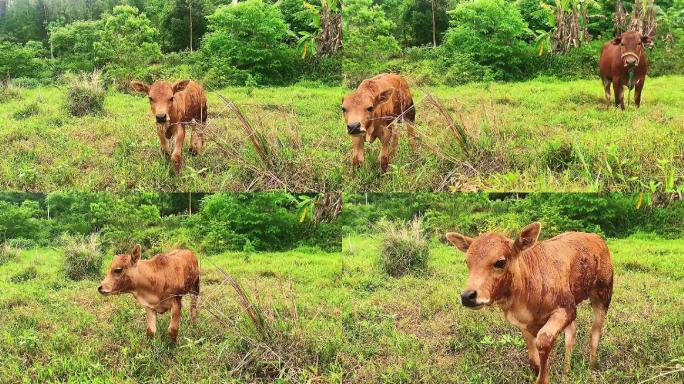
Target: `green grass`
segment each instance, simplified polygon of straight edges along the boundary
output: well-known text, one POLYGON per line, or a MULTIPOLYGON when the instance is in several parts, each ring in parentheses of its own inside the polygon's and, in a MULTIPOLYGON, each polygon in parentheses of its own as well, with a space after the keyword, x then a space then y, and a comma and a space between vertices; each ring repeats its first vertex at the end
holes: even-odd
POLYGON ((684 75, 647 79, 641 109, 605 110, 600 80, 561 82, 536 81, 490 85, 474 84, 453 88, 414 89, 417 111, 418 135, 423 143, 414 154, 404 138, 387 174, 381 176, 377 162, 379 144, 369 144, 365 165, 354 171, 349 162, 351 143, 345 132, 338 104, 348 89, 300 86, 261 89, 231 88, 209 92, 210 140, 202 157, 183 156, 186 161, 181 177, 174 176, 168 161, 161 155, 148 103, 142 96, 108 92, 103 116, 71 117, 66 113, 64 88, 21 89, 19 96, 4 101, 0 113, 4 125, 0 135, 0 185, 6 189, 40 191, 65 190, 127 191, 132 190, 195 191, 287 189, 291 190, 400 191, 479 190, 504 191, 633 191, 649 189, 669 190, 681 188, 684 182, 684 114, 684 75), (423 100, 427 91, 439 98, 454 119, 464 124, 469 143, 467 154, 458 144, 443 118, 423 100), (259 137, 262 149, 259 154, 235 115, 225 108, 219 94, 235 102, 259 137))
MULTIPOLYGON (((345 238, 343 248, 344 272, 342 279, 346 295, 343 319, 345 346, 340 358, 345 363, 347 378, 350 382, 389 382, 526 383, 533 382, 534 376, 528 367, 525 343, 519 330, 505 320, 500 310, 491 308, 479 311, 468 310, 460 306, 459 295, 467 275, 463 254, 448 245, 432 244, 429 272, 392 278, 380 272, 377 261, 380 244, 376 238, 355 236, 345 238)), ((599 353, 599 371, 592 373, 588 367, 588 337, 591 321, 591 308, 587 302, 578 308, 578 339, 573 356, 569 383, 635 383, 659 374, 672 359, 684 360, 684 268, 684 240, 638 239, 609 240, 615 269, 615 291, 599 353)), ((561 382, 563 343, 561 336, 552 356, 552 382, 561 382)), ((682 383, 684 372, 677 376, 665 376, 655 383, 682 383)))
MULTIPOLYGON (((520 332, 506 321, 498 310, 469 311, 460 306, 458 295, 466 276, 463 256, 444 244, 432 244, 428 270, 393 279, 381 272, 377 263, 380 242, 373 238, 356 236, 345 239, 343 253, 325 254, 305 248, 284 253, 230 253, 200 258, 202 290, 198 325, 191 326, 186 301, 177 346, 171 346, 165 332, 170 316, 159 316, 156 338, 148 340, 145 335, 145 312, 130 295, 103 297, 96 292, 98 280, 71 281, 64 276, 61 249, 38 249, 23 251, 19 257, 0 266, 0 382, 252 382, 256 381, 337 383, 388 382, 524 383, 534 379, 526 363, 526 350, 520 332), (236 277, 260 311, 269 336, 263 338, 245 314, 232 287, 224 283, 223 269, 236 277)), ((588 368, 587 337, 591 310, 586 303, 579 308, 579 330, 570 383, 638 382, 664 371, 672 359, 684 359, 684 320, 681 309, 684 304, 684 240, 630 239, 608 241, 616 268, 615 294, 600 350, 600 369, 593 374, 588 368)), ((558 342, 552 364, 554 378, 559 379, 562 341, 558 342)), ((682 374, 663 378, 659 383, 681 383, 682 374)))
POLYGON ((184 383, 207 382, 252 382, 256 380, 288 380, 292 382, 339 382, 343 371, 335 357, 343 339, 338 310, 342 305, 339 287, 340 256, 302 249, 284 253, 254 253, 248 258, 241 254, 225 254, 200 258, 202 280, 199 319, 196 327, 191 326, 189 316, 189 299, 185 299, 177 347, 172 347, 166 334, 169 314, 158 316, 157 335, 152 341, 145 336, 145 310, 129 295, 103 297, 96 292, 99 280, 70 281, 61 272, 63 257, 60 250, 38 249, 22 252, 20 258, 0 266, 0 368, 0 383, 27 382, 163 382, 184 383), (268 340, 260 339, 238 303, 235 290, 223 282, 224 276, 219 267, 235 276, 261 310, 271 333, 268 340))

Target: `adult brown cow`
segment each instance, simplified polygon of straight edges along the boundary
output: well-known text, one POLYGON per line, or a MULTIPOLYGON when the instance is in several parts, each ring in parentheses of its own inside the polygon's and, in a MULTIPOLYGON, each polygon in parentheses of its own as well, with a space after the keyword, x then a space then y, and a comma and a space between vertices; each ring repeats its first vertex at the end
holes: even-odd
POLYGON ((140 245, 135 245, 130 255, 124 254, 115 256, 111 264, 108 274, 98 288, 98 292, 105 295, 132 293, 136 300, 147 310, 147 337, 153 337, 156 332, 156 314, 162 314, 171 309, 171 320, 167 331, 171 339, 175 344, 180 324, 182 301, 182 296, 191 294, 191 323, 196 324, 198 298, 200 291, 199 265, 195 255, 191 250, 178 249, 157 255, 148 260, 140 260, 141 250, 140 245))
POLYGON ((651 38, 634 31, 628 31, 604 45, 601 50, 599 62, 599 69, 605 92, 606 102, 606 107, 610 107, 610 86, 612 82, 615 98, 615 107, 619 106, 624 110, 624 87, 628 86, 629 90, 635 88, 635 104, 639 108, 641 100, 641 95, 648 69, 648 60, 642 46, 651 42, 651 38))
POLYGON ((393 128, 392 123, 396 121, 406 123, 411 146, 415 149, 415 134, 414 130, 415 110, 410 90, 408 84, 402 76, 394 74, 381 74, 369 79, 363 80, 356 90, 342 99, 342 109, 348 134, 352 137, 352 165, 357 166, 364 162, 364 143, 367 141, 371 143, 377 139, 381 141, 381 149, 379 159, 382 172, 386 172, 390 159, 396 152, 398 145, 398 133, 393 128))
POLYGON ((613 270, 609 251, 604 241, 596 234, 569 232, 541 242, 537 241, 541 228, 540 223, 533 223, 524 228, 516 240, 510 239, 499 233, 487 233, 473 239, 457 233, 447 233, 446 237, 456 247, 466 253, 468 277, 465 289, 461 294, 461 301, 464 306, 476 309, 489 305, 497 305, 502 309, 508 321, 520 328, 527 344, 529 361, 533 369, 538 375, 536 383, 541 384, 549 383, 549 356, 559 333, 565 330, 565 347, 564 372, 567 377, 570 369, 570 359, 576 336, 576 308, 578 304, 588 298, 593 306, 594 318, 590 339, 590 366, 596 368, 597 350, 613 289, 613 270))
POLYGON ((131 87, 136 91, 147 94, 149 99, 152 113, 155 117, 157 131, 163 153, 170 156, 176 174, 180 173, 182 162, 182 152, 185 136, 185 127, 194 123, 191 140, 190 154, 197 155, 202 151, 204 140, 204 133, 203 129, 207 118, 207 99, 202 86, 190 80, 182 80, 172 84, 162 81, 158 81, 150 85, 135 81, 131 82, 131 87), (170 149, 169 142, 172 138, 174 142, 173 153, 170 149))

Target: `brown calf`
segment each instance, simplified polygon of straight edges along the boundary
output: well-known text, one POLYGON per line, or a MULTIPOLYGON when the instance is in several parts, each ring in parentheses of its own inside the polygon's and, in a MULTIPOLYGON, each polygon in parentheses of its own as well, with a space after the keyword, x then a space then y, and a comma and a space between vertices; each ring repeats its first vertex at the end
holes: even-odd
POLYGON ((648 60, 642 46, 651 42, 651 38, 634 31, 628 31, 604 45, 601 50, 599 61, 599 69, 605 92, 606 102, 606 107, 610 107, 610 86, 612 82, 615 96, 615 107, 619 106, 624 110, 624 87, 627 86, 630 90, 635 87, 635 105, 640 107, 641 95, 648 69, 648 60))
POLYGON ((461 294, 461 301, 464 306, 476 309, 489 305, 497 305, 502 309, 508 321, 521 329, 528 348, 528 355, 531 366, 538 375, 536 383, 541 384, 549 383, 549 357, 559 332, 565 331, 564 375, 569 374, 571 353, 575 343, 576 331, 576 306, 588 297, 593 308, 594 318, 590 339, 590 366, 595 369, 598 345, 613 289, 613 270, 609 251, 604 241, 596 234, 569 232, 541 242, 537 242, 541 227, 539 223, 533 223, 524 228, 516 240, 510 239, 499 233, 487 233, 473 239, 457 233, 449 233, 445 236, 455 246, 466 254, 468 277, 465 289, 461 294))
POLYGON ((149 99, 152 113, 155 117, 158 136, 160 140, 162 152, 166 155, 170 155, 176 174, 180 172, 182 164, 182 149, 185 137, 185 127, 194 121, 195 125, 192 132, 190 154, 197 155, 202 151, 204 140, 204 134, 203 130, 207 117, 207 98, 201 85, 189 80, 182 80, 172 84, 161 81, 156 82, 150 85, 135 81, 131 82, 131 87, 136 91, 147 94, 149 99), (174 140, 174 148, 172 153, 169 146, 169 140, 174 140))
POLYGON ((381 141, 381 149, 379 159, 382 172, 387 172, 389 161, 396 151, 398 146, 398 133, 393 130, 392 123, 396 121, 402 121, 406 123, 411 146, 415 150, 415 134, 414 130, 415 110, 409 86, 403 77, 395 74, 381 74, 370 79, 364 80, 355 91, 343 98, 342 103, 342 109, 348 134, 352 136, 352 143, 353 147, 352 160, 353 165, 357 166, 364 162, 364 143, 367 141, 371 143, 377 138, 381 141))
POLYGON ((132 293, 138 302, 146 308, 147 314, 147 336, 152 337, 156 332, 156 313, 162 314, 171 309, 171 319, 168 329, 168 333, 172 341, 176 342, 180 321, 183 295, 191 295, 191 316, 192 324, 196 323, 198 297, 200 292, 199 265, 196 257, 192 251, 179 249, 157 255, 148 260, 140 260, 141 250, 140 245, 136 245, 130 255, 124 254, 115 256, 111 264, 108 274, 98 288, 98 292, 105 295, 132 293))

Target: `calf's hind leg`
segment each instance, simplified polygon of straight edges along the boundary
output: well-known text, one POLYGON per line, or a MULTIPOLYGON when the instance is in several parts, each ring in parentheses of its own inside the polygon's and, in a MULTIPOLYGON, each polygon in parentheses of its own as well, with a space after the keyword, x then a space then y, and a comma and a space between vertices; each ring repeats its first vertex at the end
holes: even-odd
POLYGON ((171 317, 168 329, 168 333, 171 340, 175 345, 177 339, 177 335, 179 330, 180 324, 182 304, 181 301, 181 297, 172 297, 171 317))
POLYGON ((196 156, 200 154, 203 148, 204 140, 204 123, 197 123, 193 125, 191 136, 191 144, 189 152, 191 155, 196 156))
POLYGON ((576 341, 576 335, 577 329, 575 320, 565 328, 565 351, 564 358, 563 373, 566 379, 570 373, 571 363, 571 358, 572 354, 576 341))
POLYGON ((589 344, 590 348, 590 368, 595 370, 597 367, 597 353, 598 347, 602 333, 603 326, 605 322, 608 306, 605 302, 603 302, 598 299, 592 298, 591 302, 594 314, 594 320, 591 331, 589 344))

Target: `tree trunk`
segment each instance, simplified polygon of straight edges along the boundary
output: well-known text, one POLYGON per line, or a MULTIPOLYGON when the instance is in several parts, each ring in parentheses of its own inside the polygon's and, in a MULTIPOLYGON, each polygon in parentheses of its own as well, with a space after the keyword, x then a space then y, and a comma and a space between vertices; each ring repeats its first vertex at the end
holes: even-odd
POLYGON ((192 1, 194 0, 189 0, 189 46, 190 52, 193 52, 193 25, 192 6, 192 1))
POLYGON ((433 47, 437 48, 436 47, 437 45, 436 42, 436 31, 435 12, 435 0, 431 0, 432 16, 432 29, 433 47))

